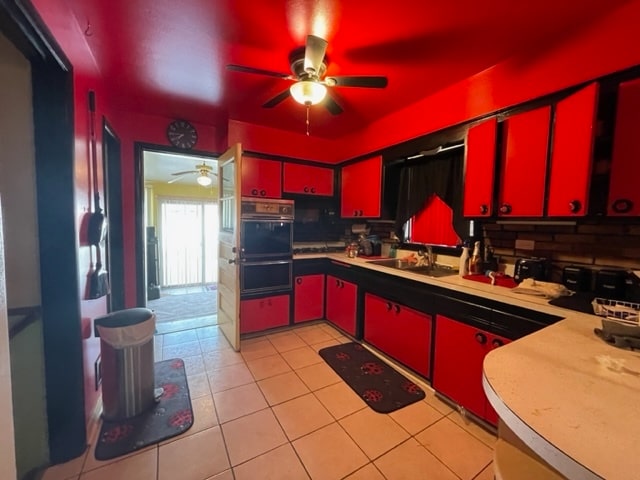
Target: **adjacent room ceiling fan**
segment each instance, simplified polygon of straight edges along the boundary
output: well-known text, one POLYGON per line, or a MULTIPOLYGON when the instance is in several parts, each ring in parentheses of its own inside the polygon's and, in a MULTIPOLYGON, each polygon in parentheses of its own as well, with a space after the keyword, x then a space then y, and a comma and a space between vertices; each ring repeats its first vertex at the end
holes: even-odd
POLYGON ((173 183, 179 180, 188 175, 194 174, 198 175, 196 179, 198 184, 204 187, 211 185, 213 181, 213 177, 217 176, 212 167, 203 163, 195 166, 195 169, 186 171, 172 173, 171 175, 177 177, 168 181, 169 184, 173 183))
POLYGON ((333 98, 327 94, 327 87, 346 87, 385 88, 389 82, 385 76, 325 76, 328 60, 325 55, 327 47, 327 41, 314 35, 307 35, 306 46, 294 50, 288 57, 293 74, 282 73, 234 64, 227 65, 228 69, 233 71, 263 75, 295 81, 290 87, 261 105, 265 108, 273 108, 291 95, 299 104, 308 106, 318 104, 322 102, 329 112, 334 115, 340 114, 343 110, 333 98))

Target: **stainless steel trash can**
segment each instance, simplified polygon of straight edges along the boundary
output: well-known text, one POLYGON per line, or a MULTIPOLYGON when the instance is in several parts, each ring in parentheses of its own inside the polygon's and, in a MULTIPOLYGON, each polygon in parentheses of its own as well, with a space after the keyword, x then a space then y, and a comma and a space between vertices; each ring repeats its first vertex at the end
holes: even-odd
POLYGON ((155 314, 151 310, 144 308, 133 308, 114 312, 94 320, 96 334, 101 340, 103 418, 107 420, 119 420, 132 417, 142 413, 153 406, 155 402, 154 350, 155 314))

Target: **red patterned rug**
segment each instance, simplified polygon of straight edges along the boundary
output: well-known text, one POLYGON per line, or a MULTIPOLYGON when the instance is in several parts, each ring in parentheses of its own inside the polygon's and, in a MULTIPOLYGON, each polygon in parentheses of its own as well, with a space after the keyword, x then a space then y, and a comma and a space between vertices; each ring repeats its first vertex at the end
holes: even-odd
POLYGON ((162 387, 164 391, 158 402, 152 409, 135 417, 119 421, 103 421, 98 442, 95 449, 95 459, 100 460, 106 460, 130 453, 187 431, 193 425, 193 414, 184 364, 181 359, 172 359, 155 363, 155 380, 156 388, 162 387))
POLYGON ((421 388, 374 355, 360 344, 352 342, 322 349, 318 352, 322 357, 351 388, 374 410, 380 413, 388 413, 418 401, 425 398, 425 393, 421 388))

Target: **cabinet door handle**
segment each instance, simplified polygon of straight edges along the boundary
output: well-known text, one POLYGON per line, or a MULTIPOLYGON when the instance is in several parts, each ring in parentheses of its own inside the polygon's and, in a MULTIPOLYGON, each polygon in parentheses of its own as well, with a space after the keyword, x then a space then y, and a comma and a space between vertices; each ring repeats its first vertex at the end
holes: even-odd
POLYGON ((391 302, 386 302, 387 311, 391 311, 392 307, 392 306, 391 302))
POLYGON ((359 210, 359 216, 363 216, 363 210, 359 210))
POLYGON ((483 345, 487 342, 487 338, 486 335, 480 332, 478 332, 475 334, 475 338, 477 342, 483 345))
POLYGON ((340 288, 344 288, 344 282, 342 281, 340 281, 340 288))
POLYGON ((582 206, 581 202, 578 200, 573 200, 569 202, 569 209, 570 213, 577 213, 581 210, 582 206))
POLYGON ((340 287, 340 280, 338 279, 336 279, 336 286, 339 287, 340 287))
POLYGON ((633 203, 634 202, 629 199, 618 199, 613 202, 612 206, 612 210, 616 213, 628 213, 633 207, 633 203))
POLYGON ((395 309, 395 313, 398 314, 400 313, 400 306, 397 304, 395 304, 394 307, 395 309))
POLYGON ((297 285, 301 285, 303 281, 302 282, 302 278, 298 277, 297 279, 296 277, 296 283, 297 285))
POLYGON ((354 210, 354 216, 358 216, 358 211, 356 210, 354 210))
POLYGON ((315 194, 316 193, 316 189, 313 187, 312 186, 310 190, 311 192, 311 193, 315 194))
POLYGON ((509 214, 512 212, 512 208, 510 204, 505 203, 501 205, 499 209, 501 214, 509 214))
POLYGON ((309 192, 309 189, 306 185, 303 189, 304 192, 307 193, 309 192))
POLYGON ((260 195, 264 197, 265 195, 266 197, 266 192, 264 189, 260 191, 260 195))
POLYGON ((487 205, 486 204, 482 204, 481 206, 480 204, 480 213, 481 215, 485 215, 488 213, 489 209, 487 205))
POLYGON ((497 348, 503 346, 504 344, 505 343, 501 340, 496 338, 492 340, 491 344, 493 348, 497 348))
POLYGON ((252 195, 257 196, 258 194, 258 190, 256 189, 252 189, 251 192, 252 195))

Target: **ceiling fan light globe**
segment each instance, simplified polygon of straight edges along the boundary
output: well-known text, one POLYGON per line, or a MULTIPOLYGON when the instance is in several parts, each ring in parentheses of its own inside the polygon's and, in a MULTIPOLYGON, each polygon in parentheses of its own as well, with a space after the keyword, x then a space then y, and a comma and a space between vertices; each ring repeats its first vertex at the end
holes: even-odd
POLYGON ((212 179, 206 174, 200 174, 202 175, 198 176, 196 180, 198 184, 204 187, 211 185, 212 181, 212 179))
POLYGON ((327 91, 326 86, 315 81, 307 80, 302 80, 291 85, 290 92, 295 101, 303 105, 314 105, 320 103, 325 98, 327 91))

